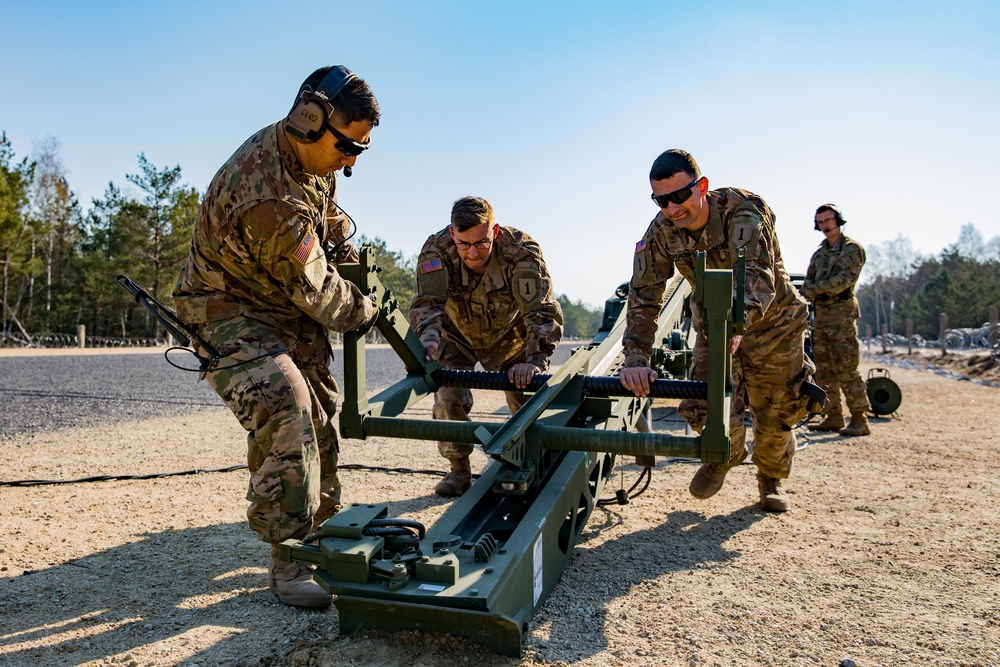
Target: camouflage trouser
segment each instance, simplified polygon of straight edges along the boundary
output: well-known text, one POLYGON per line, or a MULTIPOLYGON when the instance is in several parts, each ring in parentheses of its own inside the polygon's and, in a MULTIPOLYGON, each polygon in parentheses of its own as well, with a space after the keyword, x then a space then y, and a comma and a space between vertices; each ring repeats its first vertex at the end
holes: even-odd
POLYGON ((860 359, 860 346, 857 331, 856 319, 851 317, 843 321, 829 322, 824 318, 821 325, 815 326, 813 332, 813 352, 817 368, 816 377, 818 385, 826 387, 831 404, 830 415, 842 415, 841 391, 845 396, 848 409, 851 415, 863 414, 870 410, 866 385, 858 370, 860 359))
MULTIPOLYGON (((486 371, 505 371, 515 364, 526 362, 526 357, 522 348, 520 353, 512 358, 501 360, 486 354, 479 355, 471 348, 445 335, 436 357, 444 368, 456 370, 473 370, 478 360, 486 371)), ((472 392, 468 388, 452 387, 442 387, 436 392, 433 413, 435 419, 470 421, 469 414, 473 406, 472 392)), ((441 455, 451 461, 455 461, 470 455, 473 450, 473 444, 443 441, 438 443, 438 448, 441 455)), ((512 415, 526 402, 527 396, 521 391, 504 391, 506 403, 512 415)))
POLYGON ((328 369, 331 355, 324 331, 316 324, 307 322, 298 341, 290 350, 279 352, 295 340, 258 321, 239 317, 203 325, 198 331, 224 355, 218 364, 222 370, 207 373, 206 378, 248 432, 247 464, 251 475, 247 495, 249 524, 265 542, 276 544, 288 538, 302 538, 340 508, 341 487, 337 474, 339 444, 333 421, 338 397, 337 382, 328 369), (241 360, 248 361, 231 368, 225 368, 241 360), (268 352, 273 354, 249 361, 268 352))
MULTIPOLYGON (((798 330, 784 331, 775 329, 755 333, 748 342, 745 337, 733 358, 733 392, 730 415, 731 461, 739 458, 747 450, 744 417, 748 399, 753 422, 753 461, 761 473, 771 478, 784 479, 789 476, 796 445, 792 428, 806 415, 808 399, 801 396, 799 390, 802 382, 812 377, 814 366, 804 353, 805 323, 798 330)), ((707 402, 699 399, 684 399, 677 410, 699 434, 707 419, 707 402)), ((694 346, 691 376, 694 380, 707 380, 708 366, 707 342, 705 336, 699 335, 694 346)))

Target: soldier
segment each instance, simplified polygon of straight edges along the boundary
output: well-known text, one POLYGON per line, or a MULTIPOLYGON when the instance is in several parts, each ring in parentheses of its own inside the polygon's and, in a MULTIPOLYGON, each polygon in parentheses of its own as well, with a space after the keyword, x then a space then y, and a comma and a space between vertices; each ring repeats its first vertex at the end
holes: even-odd
POLYGON ((349 241, 347 218, 336 203, 337 170, 349 174, 359 155, 369 147, 371 131, 379 123, 380 108, 368 84, 343 66, 319 68, 302 83, 289 116, 251 136, 218 171, 204 196, 189 252, 173 293, 179 316, 222 355, 204 376, 248 432, 249 524, 271 548, 269 587, 283 603, 307 607, 329 606, 332 597, 313 581, 311 566, 279 559, 278 543, 290 538, 303 538, 340 508, 341 486, 337 476, 338 440, 333 421, 339 389, 329 370, 332 353, 326 330, 365 332, 379 315, 371 299, 341 277, 327 254, 340 260, 358 258, 349 241))
MULTIPOLYGON (((516 388, 526 388, 534 375, 548 368, 550 358, 562 335, 563 312, 553 295, 550 279, 538 244, 524 232, 496 224, 492 206, 480 197, 464 197, 453 204, 450 226, 429 237, 418 256, 417 287, 409 312, 409 322, 426 348, 426 359, 436 359, 447 369, 472 370, 478 361, 488 371, 504 371, 516 388)), ((460 496, 471 486, 470 443, 439 442, 439 453, 450 461, 451 470, 433 491, 442 496, 460 496)), ((468 420, 474 401, 470 389, 443 386, 436 392, 433 413, 435 419, 468 420)), ((506 391, 504 398, 512 415, 527 399, 521 391, 506 391)))
MULTIPOLYGON (((696 251, 705 251, 708 269, 734 269, 738 247, 746 250, 745 300, 747 309, 745 335, 732 337, 734 387, 730 415, 731 457, 727 464, 702 464, 690 483, 690 493, 698 499, 707 499, 719 491, 729 470, 743 462, 747 455, 744 421, 745 395, 753 418, 753 461, 756 465, 761 508, 772 511, 787 511, 790 504, 781 482, 789 476, 796 443, 792 429, 805 415, 809 401, 799 390, 815 369, 804 352, 804 337, 807 324, 807 305, 793 288, 784 266, 775 230, 775 215, 760 197, 744 190, 727 188, 711 191, 694 158, 684 150, 667 150, 654 161, 650 174, 651 197, 661 209, 637 245, 628 301, 627 326, 623 341, 625 360, 620 376, 623 386, 641 397, 649 395, 649 385, 658 375, 649 366, 655 330, 667 280, 676 268, 693 286, 696 251)), ((692 322, 697 334, 690 376, 698 381, 707 379, 707 329, 701 310, 694 303, 692 322)), ((706 423, 707 401, 685 399, 678 410, 699 434, 706 423)))
POLYGON ((815 229, 826 236, 811 258, 805 282, 799 292, 814 306, 813 351, 817 369, 817 382, 826 386, 831 403, 830 411, 821 423, 807 425, 810 431, 836 431, 845 436, 867 436, 870 432, 866 414, 870 409, 866 386, 859 373, 860 349, 857 326, 860 311, 854 288, 866 259, 865 251, 861 245, 843 234, 841 228, 847 222, 834 204, 824 204, 817 209, 814 220, 815 229), (842 390, 852 418, 846 428, 840 396, 842 390))

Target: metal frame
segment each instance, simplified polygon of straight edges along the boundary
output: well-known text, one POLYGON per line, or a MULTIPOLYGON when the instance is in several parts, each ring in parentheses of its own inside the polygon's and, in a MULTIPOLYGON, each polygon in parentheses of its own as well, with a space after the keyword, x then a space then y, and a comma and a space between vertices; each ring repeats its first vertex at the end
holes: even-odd
MULTIPOLYGON (((359 439, 375 436, 468 442, 481 445, 492 461, 478 480, 419 540, 379 535, 364 527, 388 515, 388 504, 356 504, 341 511, 306 540, 290 540, 281 545, 282 558, 317 563, 316 580, 335 597, 342 634, 360 627, 388 629, 431 629, 459 634, 507 655, 518 656, 526 624, 553 589, 614 468, 617 455, 690 457, 716 463, 729 461, 729 408, 732 396, 730 340, 733 329, 733 273, 706 269, 703 254, 697 260, 695 297, 707 319, 709 351, 708 383, 657 379, 653 395, 671 397, 704 396, 708 403, 708 419, 701 436, 649 432, 644 415, 652 401, 631 396, 611 379, 621 366, 626 304, 622 292, 606 306, 604 326, 591 343, 580 348, 550 376, 539 377, 527 402, 504 424, 400 418, 406 409, 443 386, 466 381, 466 377, 424 360, 424 348, 407 323, 390 291, 379 282, 371 248, 362 248, 359 264, 341 265, 337 269, 364 292, 374 294, 381 310, 376 327, 406 365, 407 377, 372 397, 365 396, 364 338, 351 334, 344 335, 344 398, 339 429, 344 437, 359 439)), ((678 276, 667 285, 656 341, 669 345, 684 316, 691 288, 678 276)), ((478 377, 499 390, 509 388, 505 375, 482 373, 478 377)))

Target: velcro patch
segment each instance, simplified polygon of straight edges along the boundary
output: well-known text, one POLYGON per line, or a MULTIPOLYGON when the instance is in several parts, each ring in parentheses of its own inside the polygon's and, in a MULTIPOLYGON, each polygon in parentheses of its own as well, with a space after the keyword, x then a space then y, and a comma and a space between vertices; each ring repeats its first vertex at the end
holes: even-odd
POLYGON ((425 274, 434 271, 440 270, 443 268, 442 263, 440 259, 434 259, 420 264, 420 270, 421 274, 425 274))
POLYGON ((527 270, 516 270, 513 274, 513 282, 515 289, 515 298, 519 301, 519 305, 523 308, 533 306, 541 301, 543 296, 542 291, 542 282, 540 274, 537 270, 525 269, 527 270))
POLYGON ((633 267, 633 276, 638 281, 644 277, 647 267, 647 253, 639 252, 634 256, 633 267))
POLYGON ((527 302, 531 302, 537 299, 540 293, 538 280, 531 278, 518 278, 518 291, 522 299, 527 302))
POLYGON ((316 236, 311 230, 306 232, 305 236, 297 248, 293 255, 294 259, 304 266, 309 258, 312 251, 316 243, 316 236))
POLYGON ((644 250, 646 246, 646 240, 645 238, 635 244, 635 254, 638 254, 644 250))
POLYGON ((753 216, 742 215, 734 218, 732 226, 732 243, 738 247, 747 247, 752 241, 756 242, 756 233, 760 224, 760 219, 753 216))

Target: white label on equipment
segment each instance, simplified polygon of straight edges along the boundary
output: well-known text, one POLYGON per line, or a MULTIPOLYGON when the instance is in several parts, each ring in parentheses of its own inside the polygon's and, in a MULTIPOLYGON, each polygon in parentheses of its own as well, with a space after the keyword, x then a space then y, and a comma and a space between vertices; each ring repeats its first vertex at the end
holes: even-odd
POLYGON ((534 598, 533 604, 537 605, 543 591, 543 536, 540 532, 533 549, 533 562, 534 598))
POLYGON ((443 585, 430 584, 424 583, 419 586, 418 590, 426 591, 439 592, 444 591, 447 587, 443 585))

